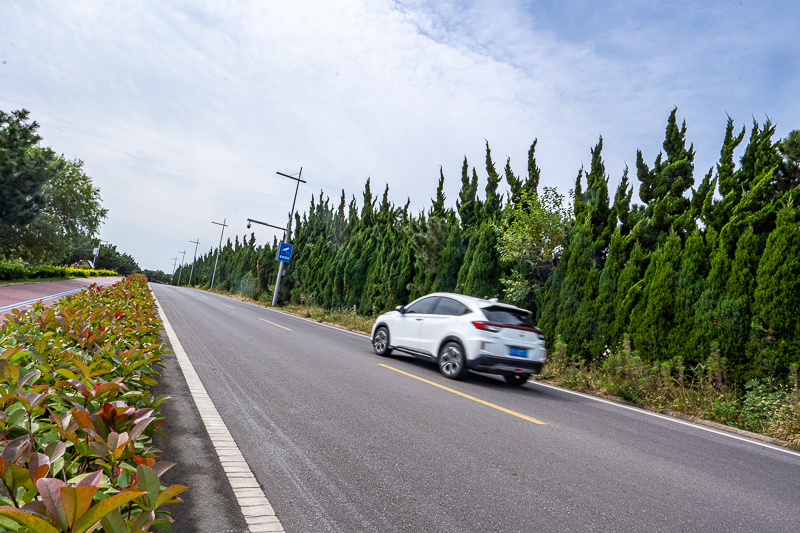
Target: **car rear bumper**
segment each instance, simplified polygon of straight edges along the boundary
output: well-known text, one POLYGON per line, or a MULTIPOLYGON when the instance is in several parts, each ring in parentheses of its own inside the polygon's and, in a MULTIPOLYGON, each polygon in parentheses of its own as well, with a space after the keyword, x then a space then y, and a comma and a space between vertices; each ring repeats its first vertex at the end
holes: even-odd
POLYGON ((468 368, 479 372, 498 374, 539 374, 544 364, 544 361, 536 361, 513 358, 484 355, 482 355, 474 359, 466 361, 468 368))

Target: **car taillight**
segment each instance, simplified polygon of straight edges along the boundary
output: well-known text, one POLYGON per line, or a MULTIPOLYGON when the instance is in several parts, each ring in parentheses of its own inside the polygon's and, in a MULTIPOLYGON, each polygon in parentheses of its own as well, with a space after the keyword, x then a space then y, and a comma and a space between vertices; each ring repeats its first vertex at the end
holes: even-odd
POLYGON ((473 321, 472 323, 477 329, 492 332, 496 332, 500 330, 500 327, 496 325, 487 322, 473 321))

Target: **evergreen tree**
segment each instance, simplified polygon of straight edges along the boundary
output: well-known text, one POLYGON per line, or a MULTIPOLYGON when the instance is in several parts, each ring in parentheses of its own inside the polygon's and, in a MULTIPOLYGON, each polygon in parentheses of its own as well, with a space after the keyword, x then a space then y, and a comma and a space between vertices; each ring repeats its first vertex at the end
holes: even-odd
POLYGON ((463 293, 469 295, 485 298, 499 298, 501 295, 499 263, 499 255, 497 249, 497 241, 493 225, 486 221, 481 227, 476 239, 478 243, 475 249, 464 283, 463 293))
POLYGON ((673 230, 663 245, 657 249, 645 274, 641 299, 633 310, 631 317, 630 331, 633 344, 646 360, 663 361, 671 358, 672 352, 668 342, 669 334, 675 325, 676 291, 681 252, 681 239, 673 230))
POLYGON ((501 178, 496 171, 491 156, 491 151, 487 140, 486 145, 486 167, 488 178, 485 191, 486 197, 483 209, 483 218, 493 220, 500 216, 501 206, 500 196, 497 192, 499 184, 501 178))
POLYGON ((477 220, 476 213, 477 187, 478 189, 477 174, 473 171, 473 177, 471 181, 468 173, 469 169, 467 159, 465 156, 462 167, 462 186, 459 194, 459 198, 456 203, 463 230, 474 227, 477 220))
POLYGON ((785 376, 791 364, 800 363, 800 293, 800 228, 797 222, 797 211, 790 203, 778 213, 777 227, 770 235, 757 271, 757 285, 755 290, 753 307, 755 324, 758 328, 756 347, 760 348, 760 363, 769 375, 785 376))
POLYGON ((535 138, 528 152, 528 177, 525 184, 525 188, 537 193, 540 180, 541 171, 537 165, 535 157, 535 150, 538 139, 535 138))

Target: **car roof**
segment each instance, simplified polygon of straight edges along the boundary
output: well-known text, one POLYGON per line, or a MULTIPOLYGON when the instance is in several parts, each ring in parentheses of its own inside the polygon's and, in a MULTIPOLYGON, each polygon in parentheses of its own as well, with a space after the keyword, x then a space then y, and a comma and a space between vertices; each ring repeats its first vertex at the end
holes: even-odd
POLYGON ((484 299, 455 293, 437 292, 423 296, 423 297, 432 296, 442 296, 449 297, 468 305, 470 304, 481 309, 491 307, 498 307, 507 309, 511 311, 521 312, 531 316, 531 312, 525 309, 514 306, 510 304, 501 303, 496 299, 484 299))

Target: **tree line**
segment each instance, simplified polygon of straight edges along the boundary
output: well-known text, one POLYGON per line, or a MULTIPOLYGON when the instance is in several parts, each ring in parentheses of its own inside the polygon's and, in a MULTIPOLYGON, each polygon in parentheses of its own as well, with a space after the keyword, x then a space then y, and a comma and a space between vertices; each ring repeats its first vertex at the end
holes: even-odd
MULTIPOLYGON (((388 185, 381 196, 374 196, 368 178, 360 202, 342 192, 337 206, 322 192, 312 197, 308 212, 294 216, 294 252, 281 286, 281 300, 374 315, 433 291, 448 291, 501 300, 532 309, 551 346, 559 338, 577 364, 599 362, 627 339, 648 363, 668 362, 689 367, 705 364, 711 357, 724 363, 736 381, 762 376, 785 376, 800 358, 800 131, 776 141, 774 124, 754 122, 737 166, 734 155, 748 133, 728 119, 718 163, 699 180, 694 180, 694 146, 687 146, 686 129, 674 109, 668 118, 663 149, 650 165, 637 150, 634 186, 626 167, 612 196, 602 156, 603 138, 592 148, 590 169, 580 169, 568 199, 552 188, 540 187, 541 172, 536 162, 536 140, 529 148, 526 175, 516 176, 508 159, 500 172, 486 143, 484 193, 480 195, 478 171, 463 159, 460 190, 454 206, 446 206, 442 171, 429 209, 416 213, 390 202, 388 185), (504 194, 498 190, 503 178, 508 188, 504 194), (640 203, 632 201, 636 185, 640 203)), ((277 240, 259 247, 252 236, 227 242, 220 251, 215 286, 257 298, 270 298, 277 273, 277 240)), ((179 274, 182 284, 209 286, 218 250, 210 250, 179 274)))
MULTIPOLYGON (((41 145, 37 122, 31 121, 29 111, 23 109, 7 113, 0 110, 0 261, 42 265, 85 265, 94 258, 94 249, 99 246, 98 230, 109 212, 101 204, 100 191, 85 172, 81 159, 70 160, 41 145)), ((124 275, 141 271, 132 256, 118 252, 115 245, 101 246, 96 268, 114 270, 124 275)))

